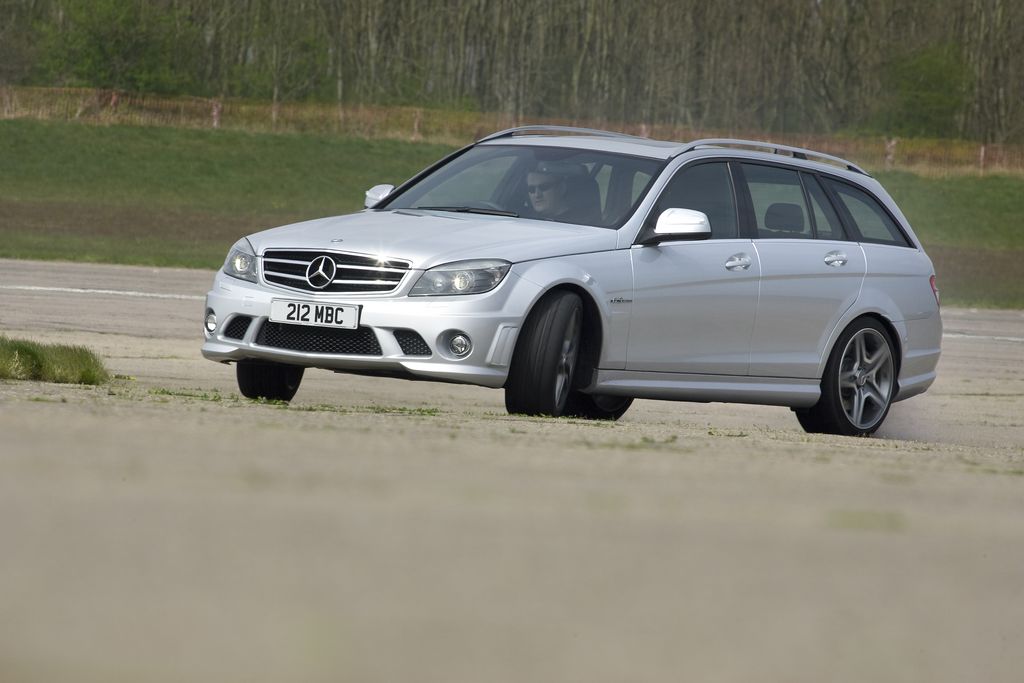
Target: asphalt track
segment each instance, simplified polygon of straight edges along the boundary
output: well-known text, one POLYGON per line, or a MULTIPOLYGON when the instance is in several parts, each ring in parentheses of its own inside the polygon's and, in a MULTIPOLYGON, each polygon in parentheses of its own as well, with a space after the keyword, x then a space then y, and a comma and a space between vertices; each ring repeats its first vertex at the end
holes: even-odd
POLYGON ((639 402, 615 425, 508 417, 498 390, 310 373, 291 408, 239 400, 231 369, 199 357, 202 299, 213 274, 202 271, 0 260, 0 335, 87 345, 100 353, 118 379, 100 388, 0 382, 0 680, 7 681, 1020 681, 1024 654, 1024 312, 947 309, 939 379, 927 394, 896 405, 878 439, 806 436, 785 408, 639 402))

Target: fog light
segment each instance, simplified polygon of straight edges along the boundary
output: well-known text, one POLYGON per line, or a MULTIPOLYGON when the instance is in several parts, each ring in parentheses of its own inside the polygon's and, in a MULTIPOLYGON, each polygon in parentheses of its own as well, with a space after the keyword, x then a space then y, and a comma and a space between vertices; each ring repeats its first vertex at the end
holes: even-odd
POLYGON ((470 339, 464 334, 459 333, 454 335, 449 342, 449 349, 454 356, 461 357, 466 355, 472 350, 472 344, 470 339))
POLYGON ((217 318, 214 312, 212 310, 208 312, 205 321, 205 327, 208 332, 213 333, 217 326, 217 318))

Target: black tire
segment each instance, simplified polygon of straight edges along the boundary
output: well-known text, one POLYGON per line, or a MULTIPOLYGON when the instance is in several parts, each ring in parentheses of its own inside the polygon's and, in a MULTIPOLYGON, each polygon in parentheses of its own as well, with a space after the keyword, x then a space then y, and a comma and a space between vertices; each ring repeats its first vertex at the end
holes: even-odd
POLYGON ((579 354, 583 308, 580 297, 572 292, 558 291, 541 300, 530 313, 522 329, 513 354, 508 380, 505 386, 505 401, 508 412, 514 414, 564 416, 571 393, 579 354))
POLYGON ((236 376, 240 393, 247 398, 287 401, 292 399, 300 386, 304 372, 304 367, 260 360, 248 359, 238 361, 236 365, 236 376))
POLYGON ((826 426, 821 419, 818 413, 813 408, 805 409, 795 409, 793 410, 801 427, 808 433, 828 433, 826 426))
POLYGON ((630 408, 634 398, 606 395, 593 395, 573 392, 569 398, 564 414, 575 417, 596 420, 617 420, 630 408))
POLYGON ((895 395, 898 366, 894 345, 888 332, 880 322, 872 318, 860 318, 852 323, 839 337, 830 355, 821 383, 821 397, 816 405, 808 409, 798 409, 794 411, 802 427, 811 433, 827 433, 851 436, 869 436, 879 428, 887 415, 895 395))

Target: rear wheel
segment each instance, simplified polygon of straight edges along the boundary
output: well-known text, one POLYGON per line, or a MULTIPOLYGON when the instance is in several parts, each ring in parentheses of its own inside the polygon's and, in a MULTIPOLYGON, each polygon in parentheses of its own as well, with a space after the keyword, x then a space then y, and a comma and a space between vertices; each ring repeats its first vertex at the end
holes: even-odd
POLYGON ((821 384, 821 397, 814 407, 795 411, 799 422, 806 431, 838 434, 850 436, 868 436, 879 428, 890 409, 896 386, 896 363, 893 344, 886 329, 876 319, 864 318, 854 322, 840 337, 832 351, 821 384))
POLYGON ((532 311, 523 327, 516 345, 505 390, 505 403, 509 413, 558 416, 564 415, 569 401, 579 353, 582 324, 582 303, 579 296, 570 292, 558 291, 541 300, 532 311))
POLYGON ((298 390, 304 373, 303 367, 262 360, 248 359, 238 361, 236 365, 236 376, 239 389, 242 395, 251 399, 260 399, 290 401, 298 390))

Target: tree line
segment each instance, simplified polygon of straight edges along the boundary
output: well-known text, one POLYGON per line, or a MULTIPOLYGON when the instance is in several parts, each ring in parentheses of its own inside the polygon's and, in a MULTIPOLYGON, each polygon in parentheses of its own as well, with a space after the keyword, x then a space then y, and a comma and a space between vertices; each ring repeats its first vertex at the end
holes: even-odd
POLYGON ((0 84, 84 86, 163 94, 356 104, 409 104, 506 113, 515 118, 546 117, 784 133, 854 131, 900 136, 955 137, 998 143, 1024 140, 1024 1, 1009 0, 387 0, 0 0, 0 84))

